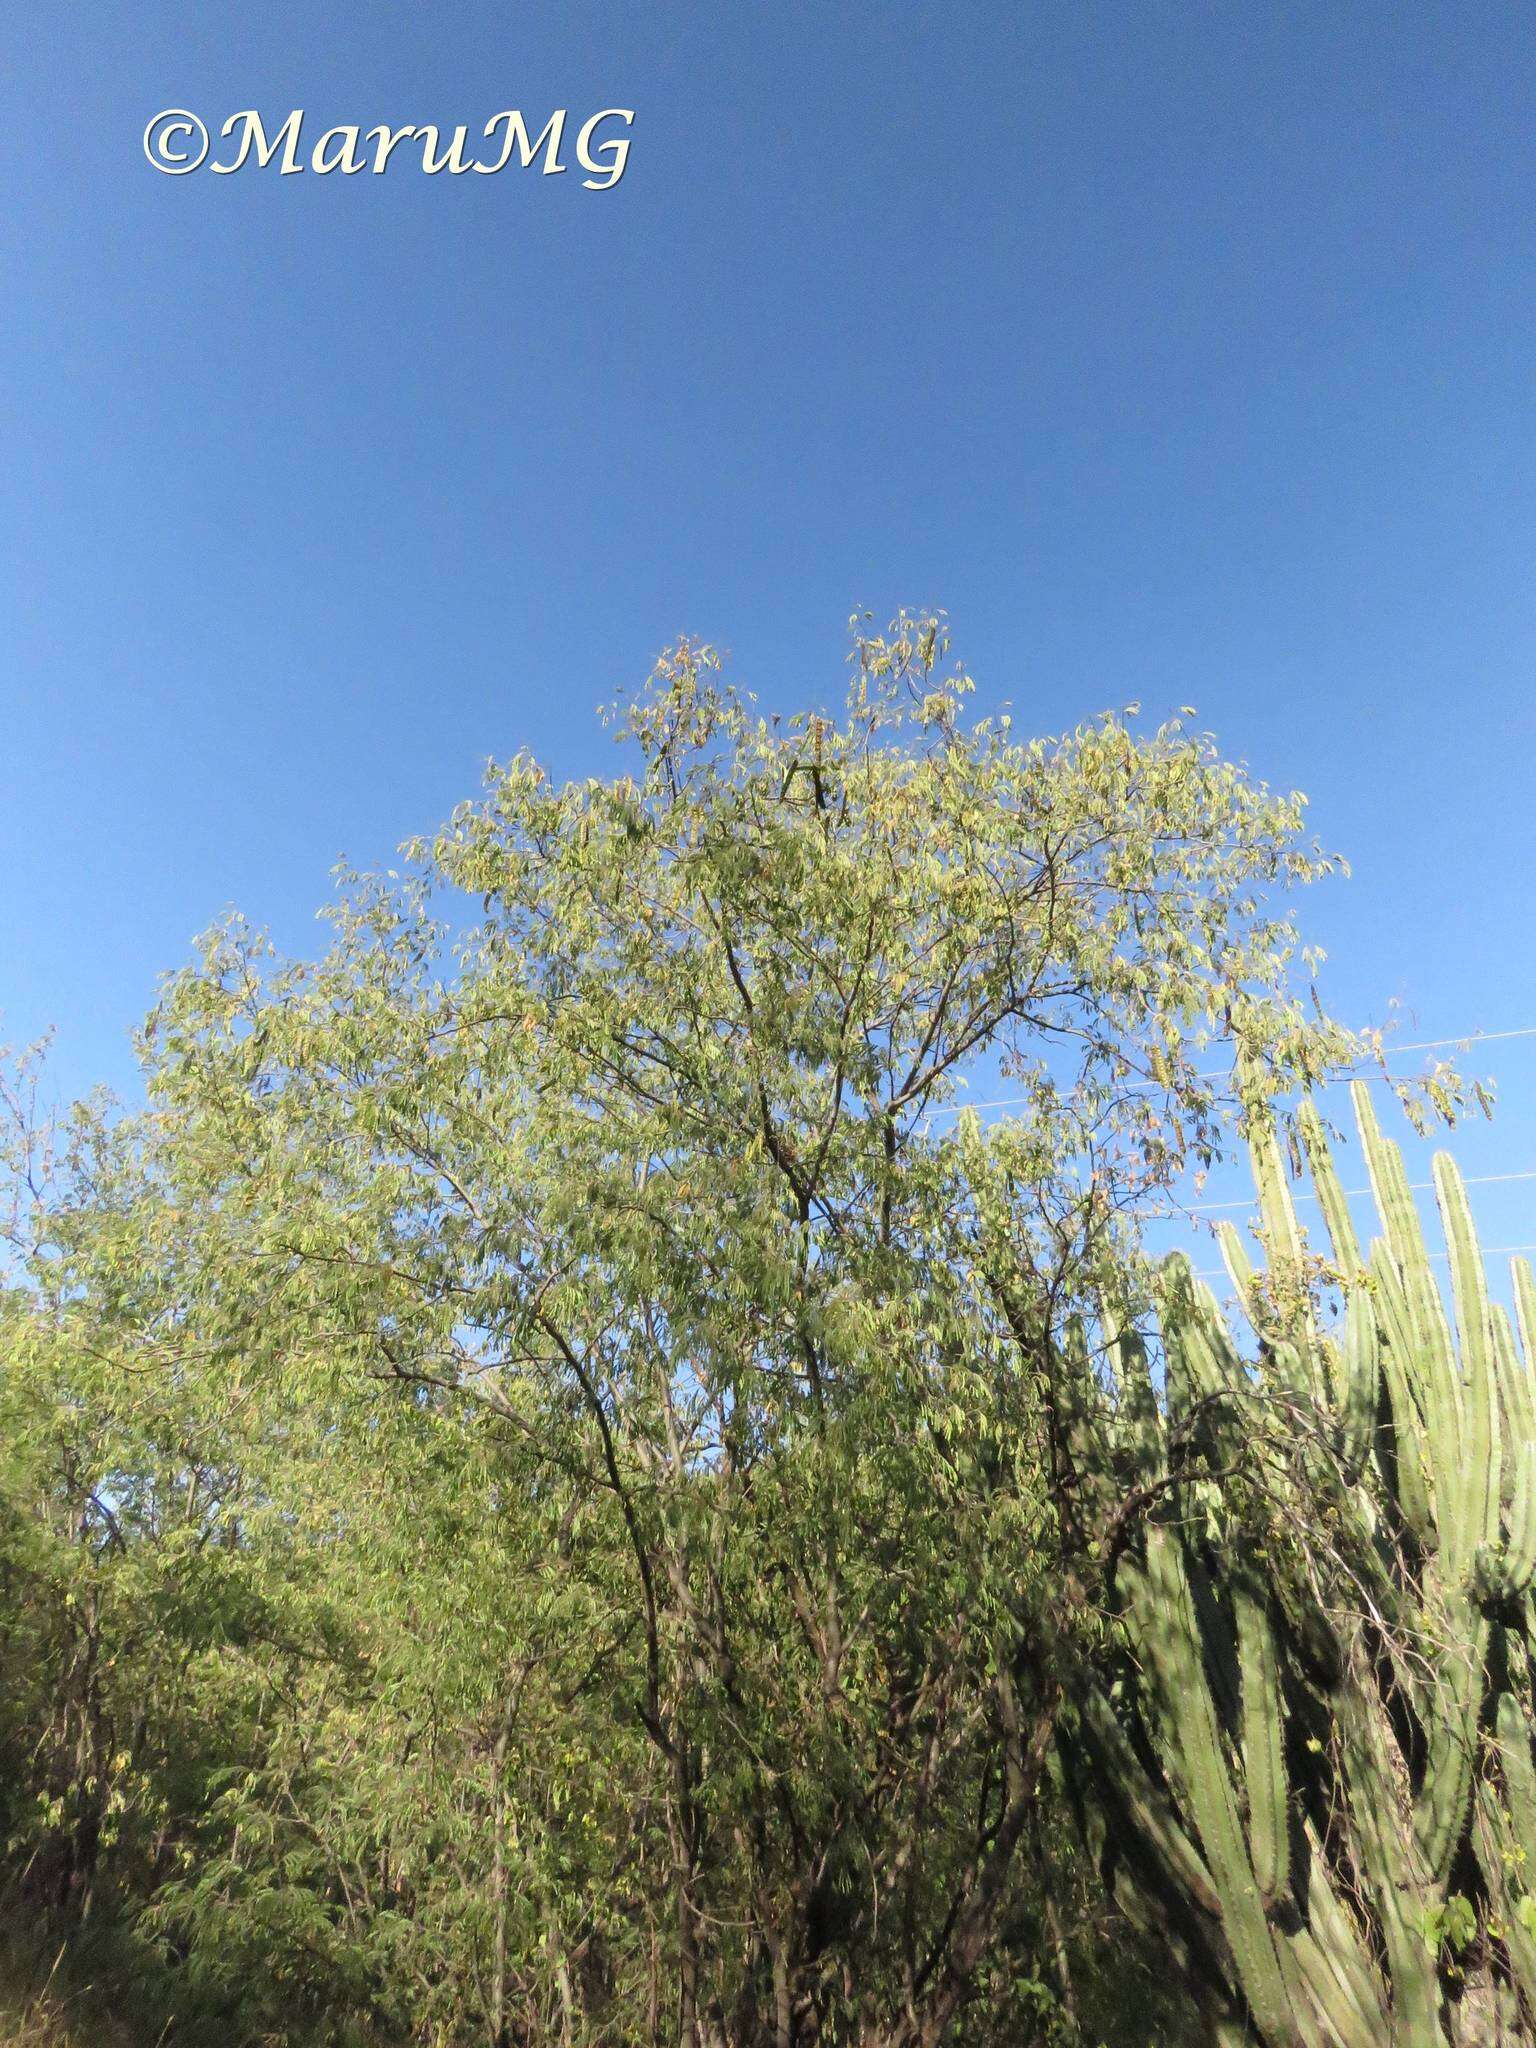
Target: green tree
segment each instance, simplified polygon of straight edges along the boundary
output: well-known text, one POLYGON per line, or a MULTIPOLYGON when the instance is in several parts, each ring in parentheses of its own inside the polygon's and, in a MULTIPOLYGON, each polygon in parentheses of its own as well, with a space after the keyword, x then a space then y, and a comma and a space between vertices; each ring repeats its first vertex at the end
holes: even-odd
MULTIPOLYGON (((392 875, 346 879, 323 959, 285 964, 233 923, 170 986, 147 1032, 156 1150, 189 1262, 180 1313, 207 1358, 328 1423, 338 1548, 397 1554, 415 1512, 431 1614, 398 1604, 411 1576, 380 1566, 372 1629, 406 1731, 450 1683, 460 1800, 436 1820, 470 1898, 425 1980, 452 1976, 497 2039, 936 2043, 965 2013, 966 2039, 1014 2038, 1040 1988, 1020 1957, 1050 1954, 1040 1883, 1049 1742, 1075 1648, 1104 1627, 1071 1413, 1093 1376, 1071 1333, 1097 1278, 1183 1169, 1212 1159, 1242 1105, 1206 1072, 1220 1043, 1262 1090, 1313 1083, 1361 1048, 1302 999, 1294 930, 1268 899, 1333 865, 1301 840, 1302 800, 1271 793, 1176 724, 1145 735, 1110 715, 1056 740, 1016 740, 1006 718, 966 727, 939 620, 906 618, 857 642, 845 716, 765 719, 725 684, 710 649, 676 649, 625 723, 635 771, 558 789, 521 756, 392 875), (1014 1113, 989 1128, 958 1109, 973 1079, 1004 1082, 1014 1113), (379 1469, 366 1515, 369 1430, 379 1469)), ((422 1891, 377 1855, 358 1926, 421 1922, 422 1891)), ((303 1809, 324 1844, 366 1821, 303 1809)))

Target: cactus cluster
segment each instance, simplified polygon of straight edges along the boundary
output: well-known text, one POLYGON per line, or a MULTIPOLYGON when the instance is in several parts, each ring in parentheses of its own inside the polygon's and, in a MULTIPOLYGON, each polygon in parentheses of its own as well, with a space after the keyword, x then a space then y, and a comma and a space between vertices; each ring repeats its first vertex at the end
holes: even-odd
POLYGON ((1513 1268, 1517 1327, 1489 1294, 1463 1185, 1449 1157, 1437 1157, 1433 1179, 1449 1257, 1449 1305, 1438 1282, 1399 1150, 1381 1134, 1367 1088, 1355 1087, 1355 1110, 1382 1234, 1362 1250, 1320 1117, 1304 1108, 1299 1131, 1329 1241, 1326 1254, 1308 1248, 1273 1130, 1251 1140, 1265 1259, 1256 1271, 1236 1230, 1222 1232, 1228 1271, 1258 1342, 1245 1360, 1212 1292, 1176 1257, 1157 1274, 1155 1326, 1146 1342, 1126 1315, 1104 1314, 1107 1393, 1085 1407, 1093 1467, 1121 1499, 1108 1559, 1116 1624, 1111 1648, 1077 1699, 1060 1758, 1085 1828, 1126 1912, 1165 1939, 1212 2041, 1348 2048, 1536 2039, 1536 1820, 1530 1591, 1536 1562, 1536 1285, 1523 1260, 1513 1268))

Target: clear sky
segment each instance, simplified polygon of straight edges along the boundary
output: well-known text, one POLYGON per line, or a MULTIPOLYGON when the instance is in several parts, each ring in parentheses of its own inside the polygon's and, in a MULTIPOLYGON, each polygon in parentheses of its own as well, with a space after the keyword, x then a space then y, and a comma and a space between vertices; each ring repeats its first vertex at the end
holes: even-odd
MULTIPOLYGON (((1355 866, 1309 906, 1335 1008, 1361 1024, 1406 1006, 1405 1039, 1536 1025, 1532 897, 1536 496, 1536 13, 1527 5, 1202 4, 840 5, 206 5, 88 3, 12 10, 0 118, 4 804, 0 811, 0 1012, 12 1040, 57 1025, 60 1085, 132 1084, 126 1036, 196 932, 232 903, 301 948, 337 856, 371 864, 475 789, 483 757, 530 744, 560 772, 594 772, 612 756, 592 711, 681 629, 717 639, 771 706, 835 696, 850 610, 943 605, 982 692, 1043 731, 1135 697, 1156 713, 1185 703, 1266 778, 1311 794, 1317 831, 1355 866), (336 123, 465 123, 633 107, 629 167, 612 191, 531 172, 425 178, 402 155, 384 176, 156 175, 139 140, 157 110, 305 112, 307 138, 336 123)), ((1464 1154, 1472 1171, 1536 1169, 1536 1040, 1510 1040, 1479 1058, 1507 1105, 1464 1154)), ((1535 1239, 1533 1185, 1478 1190, 1489 1242, 1535 1239)))

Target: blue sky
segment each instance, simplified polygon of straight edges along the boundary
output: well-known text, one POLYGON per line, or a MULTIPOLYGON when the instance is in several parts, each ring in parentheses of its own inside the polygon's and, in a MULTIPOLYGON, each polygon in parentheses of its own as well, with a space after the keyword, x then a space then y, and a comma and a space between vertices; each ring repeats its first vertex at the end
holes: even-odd
MULTIPOLYGON (((59 1085, 131 1084, 127 1034, 195 933, 232 903, 300 948, 337 856, 371 864, 474 789, 483 757, 530 744, 560 772, 594 772, 612 756, 592 711, 681 629, 716 638, 770 705, 835 695, 850 610, 943 605, 983 694, 1045 731, 1133 697, 1158 712, 1186 703, 1261 775, 1311 794, 1317 832, 1355 866, 1308 907, 1335 1008, 1362 1023, 1405 1005, 1409 1039, 1534 1025, 1532 869, 1536 13, 1521 5, 947 5, 179 6, 147 1, 12 13, 0 132, 3 696, 9 771, 0 822, 0 1013, 12 1040, 56 1025, 59 1085), (532 174, 426 179, 401 156, 386 177, 156 176, 139 143, 156 110, 306 112, 306 125, 463 121, 633 107, 629 169, 611 192, 532 174)), ((1474 1062, 1501 1082, 1505 1109, 1463 1152, 1473 1172, 1536 1168, 1536 1040, 1509 1040, 1474 1062)), ((1526 1188, 1478 1190, 1490 1242, 1536 1239, 1526 1188)))

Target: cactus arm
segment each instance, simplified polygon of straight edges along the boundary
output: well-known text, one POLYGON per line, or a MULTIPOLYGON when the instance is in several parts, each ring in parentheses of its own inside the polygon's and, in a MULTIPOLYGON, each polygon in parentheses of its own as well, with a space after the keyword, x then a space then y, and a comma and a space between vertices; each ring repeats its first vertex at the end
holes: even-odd
POLYGON ((1357 1643, 1352 1650, 1350 1676, 1339 1696, 1338 1723, 1351 1829, 1357 1848, 1356 1860, 1370 1884, 1383 1935, 1391 1987, 1393 2030, 1388 2038, 1405 2048, 1443 2048, 1434 1960, 1422 1933, 1421 1910, 1430 1890, 1411 1843, 1397 1832, 1395 1788, 1399 1775, 1388 1755, 1388 1737, 1369 1664, 1357 1643))
POLYGON ((1113 1346, 1119 1389, 1116 1419, 1129 1452, 1133 1479, 1137 1485, 1150 1485, 1166 1471, 1166 1438, 1152 1377, 1146 1344, 1137 1329, 1128 1325, 1116 1331, 1113 1346))
POLYGON ((1379 2048, 1386 2035, 1386 2020, 1379 2001, 1368 1997, 1363 2002, 1358 1988, 1325 1941, 1304 1926, 1287 1938, 1286 1949, 1299 1987, 1324 2030, 1319 2037, 1333 2048, 1379 2048))
POLYGON ((1254 1305, 1253 1294, 1256 1276, 1248 1252, 1236 1227, 1229 1221, 1224 1221, 1217 1227, 1217 1237, 1224 1264, 1236 1294, 1245 1314, 1252 1318, 1254 1305))
POLYGON ((1215 1707, 1204 1669, 1196 1615, 1177 1530, 1160 1518, 1149 1525, 1147 1536, 1147 1584, 1157 1619, 1148 1634, 1158 1670, 1163 1703, 1197 1835, 1223 1905, 1223 1923, 1242 1989, 1261 2036, 1275 2048, 1291 2048, 1302 2039, 1292 1996, 1248 1852, 1215 1707))
POLYGON ((1514 1491, 1522 1445, 1536 1440, 1536 1404, 1533 1400, 1531 1378, 1524 1364, 1508 1315, 1501 1304, 1492 1304, 1490 1311, 1491 1342, 1503 1415, 1501 1495, 1507 1507, 1514 1491))
POLYGON ((1478 1735, 1479 1713, 1484 1692, 1489 1623, 1474 1600, 1459 1588, 1447 1597, 1439 1622, 1449 1641, 1438 1657, 1428 1728, 1428 1753, 1423 1783, 1415 1803, 1414 1834, 1422 1858, 1436 1884, 1443 1888, 1467 1822, 1478 1735))
POLYGON ((1164 1263, 1161 1278, 1161 1321, 1168 1357, 1167 1385, 1170 1414, 1184 1414, 1194 1403, 1219 1400, 1230 1416, 1230 1405, 1221 1398, 1242 1391, 1245 1385, 1240 1362, 1222 1326, 1214 1298, 1193 1276, 1183 1254, 1174 1253, 1164 1263))
MULTIPOLYGON (((1536 1940, 1518 1912, 1536 1876, 1531 1859, 1536 1849, 1536 1769, 1532 1765, 1531 1734, 1523 1693, 1506 1688, 1500 1694, 1492 1717, 1503 1799, 1486 1779, 1477 1789, 1477 1848, 1485 1879, 1503 1922, 1503 1937, 1513 1973, 1530 2015, 1536 2015, 1536 1940)), ((1523 1670, 1526 1660, 1517 1638, 1505 1636, 1505 1647, 1516 1673, 1523 1670)))
POLYGON ((1203 1281, 1195 1280, 1193 1287, 1193 1302, 1198 1324, 1223 1383, 1227 1386, 1247 1390, 1248 1382, 1242 1360, 1227 1328, 1220 1305, 1214 1293, 1203 1281))
POLYGON ((1501 1932, 1512 1975, 1529 2014, 1536 2014, 1536 1944, 1517 1910, 1527 1896, 1516 1879, 1515 1870, 1521 1845, 1513 1839, 1509 1814, 1501 1807, 1492 1787, 1485 1782, 1478 1787, 1475 1821, 1478 1856, 1492 1903, 1501 1923, 1501 1932))
POLYGON ((1536 1278, 1528 1261, 1523 1257, 1515 1257, 1511 1261, 1516 1313, 1527 1371, 1536 1370, 1536 1278))
POLYGON ((1513 1693, 1507 1690, 1500 1693, 1494 1722, 1506 1802, 1517 1839, 1532 1858, 1531 1880, 1536 1884, 1536 1767, 1532 1763, 1531 1734, 1525 1708, 1513 1693))
POLYGON ((1420 1403, 1435 1439, 1452 1462, 1459 1452, 1461 1382, 1439 1290, 1436 1285, 1419 1217, 1398 1146, 1382 1136, 1367 1087, 1358 1081, 1351 1087, 1370 1183, 1400 1277, 1401 1291, 1406 1302, 1413 1343, 1404 1358, 1420 1383, 1420 1403))
POLYGON ((1270 1128, 1250 1135, 1249 1152, 1259 1201, 1262 1226, 1271 1258, 1281 1257, 1299 1262, 1305 1257, 1305 1243, 1290 1194, 1288 1178, 1274 1131, 1270 1128))
POLYGON ((1506 1337, 1508 1348, 1501 1354, 1501 1389, 1515 1437, 1536 1437, 1536 1377, 1532 1377, 1536 1361, 1536 1285, 1529 1263, 1522 1257, 1510 1261, 1519 1336, 1518 1345, 1502 1308, 1494 1320, 1506 1337))
MULTIPOLYGON (((1415 1840, 1435 1882, 1443 1886, 1468 1819, 1490 1628, 1471 1586, 1472 1570, 1498 1538, 1499 1417, 1488 1305, 1481 1260, 1463 1185, 1450 1159, 1440 1154, 1433 1165, 1436 1190, 1450 1253, 1461 1359, 1461 1396, 1455 1429, 1439 1385, 1429 1407, 1427 1439, 1434 1470, 1442 1553, 1433 1626, 1446 1642, 1434 1658, 1434 1681, 1430 1692, 1427 1763, 1414 1814, 1415 1840)), ((1420 1317, 1417 1326, 1422 1337, 1427 1319, 1420 1317)))
POLYGON ((1322 1121, 1314 1103, 1308 1099, 1299 1112, 1299 1121, 1314 1188, 1319 1198, 1330 1240, 1334 1264, 1346 1282, 1353 1280, 1363 1269, 1362 1255, 1345 1196, 1322 1121))
POLYGON ((1503 1584, 1510 1593, 1523 1594, 1529 1590, 1536 1575, 1536 1440, 1526 1439, 1518 1448, 1501 1575, 1503 1584))
POLYGON ((1142 1764, 1106 1698, 1096 1688, 1086 1691, 1079 1708, 1087 1745, 1095 1753, 1100 1784, 1107 1789, 1158 1864, 1206 1912, 1219 1920, 1222 1914, 1222 1902, 1203 1860, 1178 1822, 1171 1804, 1142 1764))
POLYGON ((1449 1250, 1460 1352, 1461 1436, 1449 1498, 1454 1510, 1445 1540, 1446 1567, 1454 1576, 1466 1572, 1479 1546, 1498 1539, 1500 1424, 1496 1371, 1490 1336, 1490 1319, 1483 1265, 1464 1185, 1452 1158, 1441 1152, 1434 1161, 1433 1174, 1449 1250))
POLYGON ((1373 1244, 1368 1264, 1372 1293, 1377 1309, 1380 1329, 1397 1362, 1397 1371, 1402 1375, 1405 1395, 1403 1422, 1422 1435, 1428 1419, 1422 1383, 1412 1367, 1415 1336, 1400 1270, 1387 1241, 1379 1238, 1373 1244))
POLYGON ((1308 1923, 1315 1934, 1318 1947, 1331 1966, 1353 2008, 1365 2019, 1368 2029, 1367 2037, 1374 2045, 1387 2037, 1383 1984, 1374 1961, 1349 1913, 1340 1903, 1316 1829, 1308 1819, 1302 1827, 1308 1853, 1305 1883, 1308 1923))
POLYGON ((1232 1595, 1240 1666, 1242 1751, 1249 1804, 1249 1841, 1253 1869, 1265 1907, 1272 1907, 1286 1889, 1289 1876, 1289 1785, 1284 1752, 1285 1717, 1276 1647, 1261 1588, 1254 1573, 1244 1571, 1235 1576, 1232 1595))
POLYGON ((1399 1147, 1382 1133, 1368 1085, 1356 1080, 1350 1090, 1370 1186, 1394 1259, 1404 1273, 1425 1262, 1428 1254, 1399 1147))
POLYGON ((1375 1316, 1368 1296, 1362 1289, 1351 1290, 1346 1315, 1343 1385, 1342 1451, 1347 1475, 1353 1479, 1363 1470, 1374 1439, 1379 1403, 1380 1379, 1380 1341, 1375 1316))
POLYGON ((1435 1509, 1422 1451, 1425 1429, 1418 1386, 1411 1370, 1412 1339, 1396 1270, 1388 1247, 1379 1240, 1372 1252, 1370 1268, 1373 1290, 1385 1337, 1380 1356, 1389 1398, 1397 1502, 1403 1520, 1422 1549, 1433 1551, 1438 1537, 1435 1509))

